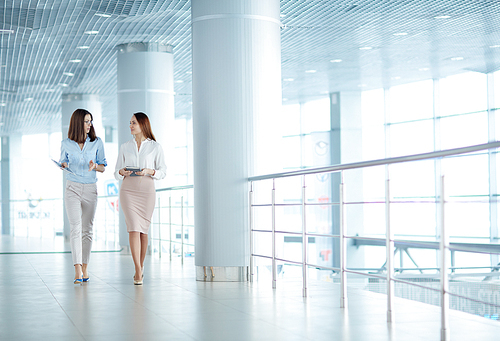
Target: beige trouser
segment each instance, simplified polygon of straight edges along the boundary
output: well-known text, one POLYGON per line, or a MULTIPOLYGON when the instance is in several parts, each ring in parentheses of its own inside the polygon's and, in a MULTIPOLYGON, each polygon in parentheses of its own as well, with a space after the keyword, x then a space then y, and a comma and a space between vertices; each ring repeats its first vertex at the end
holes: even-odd
POLYGON ((70 225, 70 240, 73 262, 75 264, 88 264, 89 262, 92 244, 93 232, 93 224, 97 203, 97 187, 95 183, 91 184, 84 184, 66 180, 65 200, 66 212, 70 225))

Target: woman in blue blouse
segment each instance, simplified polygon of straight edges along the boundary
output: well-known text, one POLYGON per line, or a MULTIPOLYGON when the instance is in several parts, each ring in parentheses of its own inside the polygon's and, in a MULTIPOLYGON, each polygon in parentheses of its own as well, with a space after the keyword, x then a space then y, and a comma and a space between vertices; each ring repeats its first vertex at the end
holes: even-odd
POLYGON ((89 281, 88 269, 93 233, 93 224, 97 203, 96 171, 103 173, 107 164, 104 151, 104 145, 101 139, 96 136, 92 122, 93 118, 90 112, 84 109, 76 109, 71 116, 68 134, 68 138, 63 140, 61 144, 61 151, 60 162, 63 168, 67 168, 74 173, 68 173, 66 179, 65 198, 66 212, 70 225, 70 242, 75 272, 74 284, 78 284, 89 281))

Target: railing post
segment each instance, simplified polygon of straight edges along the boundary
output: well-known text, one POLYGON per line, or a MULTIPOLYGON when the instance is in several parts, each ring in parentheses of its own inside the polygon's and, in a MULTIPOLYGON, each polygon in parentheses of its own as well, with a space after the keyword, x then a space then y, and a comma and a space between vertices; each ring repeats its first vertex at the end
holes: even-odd
POLYGON ((253 204, 253 182, 250 182, 249 201, 249 228, 250 232, 249 239, 250 245, 249 249, 250 253, 249 266, 249 271, 248 280, 253 283, 253 268, 254 270, 253 258, 252 254, 253 254, 253 204))
POLYGON ((394 274, 394 236, 393 232, 391 228, 390 219, 390 183, 388 165, 386 165, 385 197, 385 206, 386 228, 386 254, 387 298, 387 322, 390 323, 394 322, 393 310, 394 306, 394 284, 393 280, 394 274))
POLYGON ((444 208, 445 204, 444 195, 444 176, 441 176, 440 183, 439 206, 439 210, 440 214, 439 218, 440 238, 440 254, 441 262, 440 267, 441 283, 441 341, 449 341, 449 320, 448 316, 449 310, 449 289, 447 265, 448 263, 449 241, 446 233, 444 216, 445 212, 444 208))
POLYGON ((277 272, 276 261, 276 248, 275 241, 276 243, 275 232, 275 179, 273 179, 272 198, 272 289, 276 289, 277 272))
POLYGON ((307 270, 308 270, 307 263, 307 249, 308 239, 306 231, 306 194, 305 175, 303 175, 302 198, 302 234, 303 254, 302 261, 303 283, 303 297, 307 297, 307 285, 308 281, 307 270))
POLYGON ((170 261, 172 261, 172 232, 172 223, 171 219, 172 215, 171 204, 171 194, 169 197, 169 239, 170 243, 169 244, 170 261))
POLYGON ((162 254, 162 249, 161 230, 161 199, 159 195, 158 197, 158 221, 159 231, 158 235, 159 241, 159 258, 161 258, 162 254))
POLYGON ((184 225, 183 220, 184 222, 183 216, 184 212, 183 207, 183 196, 181 196, 181 264, 185 263, 184 262, 184 225))
POLYGON ((340 222, 339 227, 340 227, 339 232, 340 256, 340 308, 347 308, 347 292, 346 253, 345 237, 344 214, 344 193, 343 172, 341 172, 341 181, 339 187, 339 218, 340 222))

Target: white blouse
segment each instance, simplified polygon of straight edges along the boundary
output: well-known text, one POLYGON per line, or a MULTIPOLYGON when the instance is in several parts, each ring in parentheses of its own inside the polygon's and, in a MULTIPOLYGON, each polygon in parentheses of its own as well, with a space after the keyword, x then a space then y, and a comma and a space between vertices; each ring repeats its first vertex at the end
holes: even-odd
POLYGON ((155 174, 151 178, 158 180, 163 179, 166 175, 166 167, 163 150, 160 144, 153 140, 147 139, 142 142, 139 151, 135 137, 133 139, 122 144, 120 148, 116 165, 114 175, 117 180, 123 180, 125 177, 119 174, 120 170, 126 167, 133 167, 146 168, 155 170, 155 174))

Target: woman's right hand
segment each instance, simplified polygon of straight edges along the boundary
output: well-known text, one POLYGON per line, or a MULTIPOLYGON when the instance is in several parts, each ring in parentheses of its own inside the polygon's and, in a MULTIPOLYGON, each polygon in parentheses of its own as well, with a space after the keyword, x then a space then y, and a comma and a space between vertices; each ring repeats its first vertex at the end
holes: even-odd
POLYGON ((68 166, 69 165, 65 162, 63 162, 62 164, 61 162, 62 168, 67 168, 68 166))
POLYGON ((126 168, 122 168, 124 169, 120 169, 119 172, 120 175, 125 177, 127 176, 131 176, 129 175, 133 172, 131 171, 127 171, 126 168))

